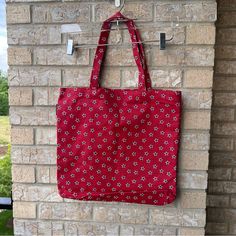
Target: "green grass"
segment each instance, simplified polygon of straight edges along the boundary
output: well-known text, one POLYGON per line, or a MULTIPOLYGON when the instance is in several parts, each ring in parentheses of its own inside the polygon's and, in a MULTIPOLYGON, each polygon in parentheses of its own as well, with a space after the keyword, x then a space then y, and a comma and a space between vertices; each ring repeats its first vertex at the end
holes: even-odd
POLYGON ((3 144, 9 144, 10 142, 10 131, 9 116, 0 116, 0 145, 3 144))
POLYGON ((11 195, 12 184, 11 171, 11 166, 10 149, 10 143, 8 146, 8 150, 5 156, 3 156, 0 160, 0 197, 10 197, 11 195))
POLYGON ((13 228, 11 227, 7 227, 7 224, 10 219, 12 219, 13 215, 12 210, 4 210, 4 211, 0 213, 0 235, 13 235, 13 228))
MULTIPOLYGON (((11 177, 11 170, 10 149, 10 130, 9 117, 7 116, 0 116, 0 146, 3 145, 7 145, 8 147, 8 152, 3 156, 1 156, 0 161, 0 197, 10 197, 11 195, 12 182, 11 177)), ((13 216, 12 210, 5 210, 2 212, 0 212, 0 236, 3 235, 13 235, 13 230, 12 225, 8 223, 11 218, 12 220, 13 216)))

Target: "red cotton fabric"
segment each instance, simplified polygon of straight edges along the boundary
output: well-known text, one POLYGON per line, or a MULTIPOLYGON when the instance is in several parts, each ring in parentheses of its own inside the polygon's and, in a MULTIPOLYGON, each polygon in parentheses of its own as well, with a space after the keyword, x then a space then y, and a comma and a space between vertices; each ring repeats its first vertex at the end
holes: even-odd
POLYGON ((59 194, 64 198, 98 201, 112 201, 158 205, 170 204, 176 197, 176 169, 180 135, 181 91, 176 91, 152 89, 151 82, 142 45, 133 43, 141 41, 139 33, 135 26, 133 20, 126 18, 120 12, 103 22, 102 29, 95 55, 89 88, 61 88, 56 108, 57 120, 57 177, 59 194), (134 58, 139 71, 138 88, 134 89, 117 89, 101 88, 99 84, 100 71, 106 48, 103 44, 107 43, 112 20, 124 19, 130 33, 134 58))

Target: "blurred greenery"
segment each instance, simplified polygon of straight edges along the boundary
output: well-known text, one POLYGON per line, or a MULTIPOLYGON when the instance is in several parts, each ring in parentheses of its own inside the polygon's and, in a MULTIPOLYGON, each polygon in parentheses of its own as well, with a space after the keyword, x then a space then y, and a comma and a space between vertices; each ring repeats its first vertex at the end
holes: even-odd
POLYGON ((12 182, 11 175, 11 167, 10 150, 10 143, 8 146, 8 150, 6 154, 0 158, 0 197, 11 197, 12 182))
POLYGON ((6 144, 10 143, 10 130, 9 117, 7 116, 0 116, 0 145, 2 144, 6 144))
POLYGON ((11 222, 13 217, 13 213, 12 210, 5 210, 0 213, 0 235, 13 235, 13 229, 12 224, 11 222))
POLYGON ((9 114, 9 110, 8 95, 8 84, 7 75, 0 70, 0 116, 5 116, 9 114))

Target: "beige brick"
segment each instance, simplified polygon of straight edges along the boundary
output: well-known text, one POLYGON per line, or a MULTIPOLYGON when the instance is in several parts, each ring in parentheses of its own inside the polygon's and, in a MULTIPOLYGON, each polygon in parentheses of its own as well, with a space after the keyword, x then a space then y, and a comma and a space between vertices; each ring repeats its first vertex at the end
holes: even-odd
MULTIPOLYGON (((86 68, 82 69, 84 70, 78 69, 67 69, 63 70, 63 85, 68 86, 70 86, 89 87, 90 83, 90 78, 92 70, 92 69, 93 68, 90 67, 86 68)), ((102 72, 100 75, 100 86, 102 87, 106 87, 111 88, 120 87, 120 70, 116 69, 103 68, 102 72)))
MULTIPOLYGON (((151 70, 149 71, 152 82, 152 87, 181 87, 182 81, 182 71, 180 70, 151 70)), ((137 87, 138 85, 138 70, 128 69, 122 71, 122 87, 137 87)))
POLYGON ((183 128, 186 129, 210 129, 210 120, 211 116, 210 111, 202 111, 204 112, 198 111, 197 110, 193 112, 184 112, 183 121, 183 128))
POLYGON ((100 82, 101 80, 100 85, 101 87, 114 88, 120 87, 121 84, 120 79, 120 71, 118 70, 108 70, 104 69, 101 74, 100 77, 100 82))
POLYGON ((181 228, 180 227, 178 236, 203 236, 205 235, 205 231, 204 228, 181 228))
POLYGON ((182 133, 181 142, 180 141, 180 146, 182 150, 200 150, 205 151, 209 150, 209 144, 210 140, 209 133, 206 133, 200 132, 198 133, 182 133))
POLYGON ((190 46, 183 48, 179 46, 177 47, 172 47, 167 50, 161 50, 157 47, 153 47, 152 50, 152 61, 151 61, 153 66, 178 66, 182 65, 189 66, 213 66, 214 64, 214 50, 212 46, 200 47, 201 46, 196 47, 192 47, 190 46))
POLYGON ((65 227, 65 235, 77 235, 77 231, 78 232, 82 235, 105 235, 118 236, 119 234, 119 225, 115 224, 98 224, 91 222, 87 223, 79 222, 70 222, 70 221, 64 223, 65 227))
POLYGON ((178 174, 179 181, 178 185, 180 188, 189 189, 206 189, 207 187, 207 173, 204 171, 199 172, 195 172, 191 171, 193 172, 183 172, 178 174))
POLYGON ((20 235, 24 235, 25 229, 24 221, 16 219, 13 219, 14 229, 14 233, 20 235))
POLYGON ((56 128, 37 128, 36 131, 36 144, 42 145, 43 144, 47 144, 52 145, 56 144, 56 128))
POLYGON ((34 166, 18 165, 13 165, 12 168, 12 178, 13 182, 20 182, 31 183, 35 183, 35 170, 34 166))
MULTIPOLYGON (((137 66, 134 59, 133 54, 131 47, 129 48, 121 47, 123 48, 115 47, 111 47, 107 49, 106 55, 104 59, 104 66, 135 66, 135 69, 137 66)), ((153 51, 149 48, 146 48, 145 51, 145 57, 148 65, 149 64, 151 63, 151 51, 153 51)), ((92 50, 91 55, 92 58, 94 58, 95 52, 95 50, 92 50)))
POLYGON ((181 87, 182 83, 182 70, 178 69, 180 70, 152 70, 150 71, 150 75, 152 82, 152 86, 155 87, 174 87, 178 88, 181 87))
POLYGON ((26 201, 33 202, 37 201, 48 202, 63 202, 63 198, 59 195, 57 187, 57 185, 51 185, 45 184, 47 183, 37 185, 37 184, 30 185, 28 184, 14 183, 12 188, 14 201, 26 201))
POLYGON ((206 193, 204 192, 182 192, 180 195, 180 204, 182 208, 202 208, 204 209, 206 205, 206 193))
POLYGON ((184 64, 187 66, 214 66, 214 51, 213 47, 190 47, 190 46, 185 49, 185 59, 184 64))
POLYGON ((34 64, 37 65, 88 65, 89 63, 89 50, 87 49, 80 49, 76 51, 73 55, 67 55, 66 52, 66 46, 56 46, 52 47, 48 47, 46 48, 42 47, 38 47, 34 49, 34 64))
POLYGON ((50 178, 49 167, 47 166, 37 166, 36 178, 38 183, 48 183, 50 182, 50 178))
POLYGON ((153 47, 152 50, 152 61, 151 61, 153 66, 167 66, 165 65, 172 66, 176 66, 183 65, 184 63, 185 53, 185 49, 181 47, 176 47, 174 48, 170 47, 167 53, 167 50, 161 50, 157 47, 153 47))
POLYGON ((212 207, 228 207, 229 205, 229 196, 225 195, 212 195, 208 194, 207 197, 207 206, 212 207))
MULTIPOLYGON (((96 44, 98 43, 99 33, 97 29, 100 29, 101 27, 101 22, 95 22, 91 24, 82 25, 81 23, 80 27, 82 31, 84 31, 85 32, 76 34, 72 32, 64 33, 62 35, 62 43, 65 44, 66 44, 68 39, 72 39, 74 42, 78 42, 81 44, 96 44)), ((116 30, 111 32, 108 38, 108 43, 113 44, 117 44, 122 38, 120 31, 116 30)), ((62 32, 67 30, 70 31, 70 24, 65 24, 64 23, 62 32)))
MULTIPOLYGON (((123 14, 127 17, 132 18, 136 18, 141 19, 144 21, 152 21, 153 17, 153 13, 152 8, 153 10, 153 4, 150 2, 145 3, 143 2, 135 3, 131 3, 127 2, 125 6, 123 14)), ((111 16, 117 10, 114 4, 107 4, 106 7, 106 11, 104 11, 104 4, 103 3, 99 3, 94 6, 95 17, 94 15, 95 21, 102 22, 111 16)))
POLYGON ((13 205, 13 216, 16 218, 24 218, 31 219, 36 218, 36 204, 31 202, 24 202, 20 201, 22 202, 14 202, 13 205))
POLYGON ((59 97, 59 88, 57 87, 46 88, 44 87, 37 87, 39 88, 34 88, 34 105, 56 105, 59 97))
POLYGON ((147 208, 143 208, 127 207, 128 208, 120 207, 120 208, 109 206, 95 206, 94 209, 94 220, 97 222, 117 222, 133 224, 146 224, 148 221, 148 210, 147 208))
POLYGON ((33 220, 29 221, 25 220, 24 225, 25 223, 25 229, 24 231, 26 232, 24 232, 27 236, 27 234, 30 235, 37 235, 38 231, 38 222, 36 221, 31 221, 33 220))
POLYGON ((33 135, 34 133, 33 128, 22 128, 14 127, 12 128, 11 129, 11 143, 14 144, 18 145, 19 144, 32 144, 34 143, 34 139, 33 135))
POLYGON ((11 159, 12 163, 19 164, 44 164, 49 165, 56 164, 56 147, 46 147, 28 146, 20 147, 12 146, 11 149, 11 159))
POLYGON ((189 69, 184 71, 184 87, 187 88, 210 88, 212 87, 213 75, 213 70, 205 70, 193 69, 189 69))
MULTIPOLYGON (((155 28, 153 28, 153 24, 151 23, 149 24, 144 24, 146 25, 138 28, 138 29, 141 36, 142 40, 146 41, 147 40, 156 40, 160 39, 160 33, 166 33, 166 39, 169 39, 173 37, 174 38, 170 41, 168 41, 168 45, 174 44, 175 45, 180 44, 178 45, 184 44, 185 40, 185 28, 184 26, 168 27, 161 26, 155 25, 155 28)), ((124 42, 130 42, 130 35, 128 31, 124 31, 123 35, 124 39, 124 42)))
POLYGON ((215 76, 214 79, 213 89, 216 91, 225 90, 231 91, 232 90, 236 90, 236 77, 221 77, 215 76))
POLYGON ((12 105, 20 105, 25 106, 30 105, 28 106, 32 105, 32 89, 30 88, 24 88, 16 87, 18 88, 10 87, 9 90, 9 104, 12 105))
POLYGON ((55 4, 42 4, 34 5, 32 8, 32 19, 34 23, 86 23, 90 21, 90 5, 86 3, 59 3, 55 4))
POLYGON ((39 219, 55 219, 59 220, 61 219, 74 221, 72 220, 78 221, 82 221, 91 220, 92 214, 92 205, 79 203, 81 204, 75 203, 40 203, 38 206, 38 211, 39 219))
MULTIPOLYGON (((120 228, 120 236, 124 236, 129 235, 133 236, 135 231, 135 227, 134 226, 126 225, 121 225, 120 228)), ((137 229, 136 232, 137 234, 137 229)))
POLYGON ((30 67, 24 68, 20 68, 10 67, 8 71, 8 77, 9 85, 12 86, 60 86, 61 84, 61 70, 56 68, 34 68, 30 67))
POLYGON ((8 44, 13 45, 18 45, 16 44, 25 45, 35 45, 54 44, 61 44, 61 28, 60 26, 34 25, 23 25, 20 27, 17 25, 12 25, 8 27, 8 44))
POLYGON ((121 225, 121 231, 120 235, 122 236, 141 235, 157 235, 170 236, 176 235, 176 228, 172 227, 164 226, 166 227, 161 226, 151 225, 131 225, 133 226, 127 225, 121 225))
POLYGON ((152 50, 152 65, 155 66, 178 66, 182 65, 189 66, 213 66, 214 64, 214 50, 212 46, 200 47, 201 46, 195 47, 193 47, 189 46, 184 48, 179 46, 177 47, 172 47, 167 50, 161 50, 157 47, 153 47, 152 50))
POLYGON ((185 90, 182 92, 182 96, 183 106, 185 109, 209 109, 211 108, 212 98, 212 94, 211 90, 201 89, 203 90, 185 90))
POLYGON ((106 222, 119 222, 119 215, 118 210, 120 210, 116 207, 111 207, 113 206, 108 207, 98 206, 94 206, 93 215, 94 213, 94 219, 95 221, 106 222))
POLYGON ((198 227, 204 227, 205 225, 205 210, 195 209, 196 210, 184 209, 167 208, 169 207, 165 208, 154 208, 150 209, 150 223, 152 224, 161 225, 176 226, 176 225, 189 227, 193 226, 198 227))
POLYGON ((37 222, 38 224, 38 234, 41 235, 51 235, 52 231, 52 223, 50 222, 41 222, 43 221, 39 222, 41 221, 37 222))
MULTIPOLYGON (((90 78, 92 70, 92 69, 90 66, 89 68, 85 68, 82 70, 78 68, 76 69, 72 69, 68 68, 63 70, 62 73, 62 80, 63 86, 74 86, 85 87, 89 87, 90 83, 90 78)), ((105 71, 105 68, 104 69, 105 71)))
POLYGON ((228 108, 219 108, 213 107, 212 110, 212 121, 233 121, 234 119, 234 109, 228 108))
POLYGON ((232 138, 227 138, 223 137, 225 138, 217 137, 211 137, 211 150, 226 151, 230 151, 234 149, 234 145, 233 140, 232 138))
POLYGON ((214 2, 199 1, 195 2, 170 2, 172 3, 158 2, 156 5, 156 9, 155 20, 158 21, 184 21, 182 22, 189 21, 199 22, 204 21, 210 21, 214 22, 216 19, 217 12, 216 11, 216 3, 214 2))
POLYGON ((215 42, 215 26, 213 25, 192 24, 186 26, 186 43, 189 44, 214 44, 215 42))
POLYGON ((49 178, 50 183, 57 184, 57 166, 50 166, 49 168, 50 176, 50 180, 49 178))
MULTIPOLYGON (((185 40, 185 27, 181 25, 180 26, 170 27, 161 26, 155 25, 155 27, 154 28, 152 23, 148 24, 145 24, 145 26, 139 27, 138 28, 140 35, 143 41, 155 40, 159 40, 160 34, 161 33, 166 33, 166 39, 169 39, 173 37, 174 38, 170 41, 168 41, 168 45, 174 44, 175 45, 179 45, 184 44, 185 40)), ((124 31, 123 34, 123 41, 127 43, 130 42, 130 35, 128 31, 124 31)))
POLYGON ((63 222, 53 222, 52 225, 52 235, 55 236, 64 236, 65 234, 64 230, 64 226, 63 222))
POLYGON ((134 207, 121 207, 119 210, 120 221, 121 223, 130 224, 147 224, 148 222, 148 209, 143 207, 138 208, 134 207))
POLYGON ((24 68, 20 68, 10 67, 8 71, 8 77, 9 85, 12 86, 60 86, 61 84, 61 70, 56 68, 34 68, 30 67, 24 68))
POLYGON ((11 124, 16 125, 56 125, 56 111, 55 107, 29 107, 25 108, 17 107, 11 107, 10 110, 10 120, 11 124))
POLYGON ((32 61, 31 50, 29 48, 25 48, 9 47, 8 50, 8 65, 31 65, 32 61))
POLYGON ((30 5, 7 5, 6 8, 6 16, 7 24, 12 24, 17 23, 15 24, 24 23, 30 23, 31 21, 30 9, 30 5))
POLYGON ((181 169, 188 170, 207 170, 208 168, 208 158, 209 156, 208 151, 181 151, 181 152, 179 156, 179 166, 181 169))
POLYGON ((221 60, 219 61, 216 60, 215 65, 215 72, 217 73, 230 75, 228 74, 236 74, 236 61, 221 60))

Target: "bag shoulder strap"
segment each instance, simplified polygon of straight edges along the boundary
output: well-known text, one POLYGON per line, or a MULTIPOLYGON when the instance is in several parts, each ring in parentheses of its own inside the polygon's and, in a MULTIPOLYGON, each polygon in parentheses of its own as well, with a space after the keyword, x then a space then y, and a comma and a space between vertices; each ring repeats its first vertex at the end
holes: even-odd
POLYGON ((93 89, 99 88, 99 78, 104 57, 106 50, 106 45, 109 37, 111 25, 111 21, 117 20, 124 19, 128 29, 131 39, 134 58, 139 71, 139 82, 138 87, 142 89, 151 89, 151 82, 145 58, 145 55, 142 43, 135 43, 141 41, 140 35, 132 19, 130 19, 124 16, 119 12, 117 13, 103 22, 100 35, 98 42, 99 45, 97 47, 93 63, 93 67, 90 79, 90 88, 93 89))

